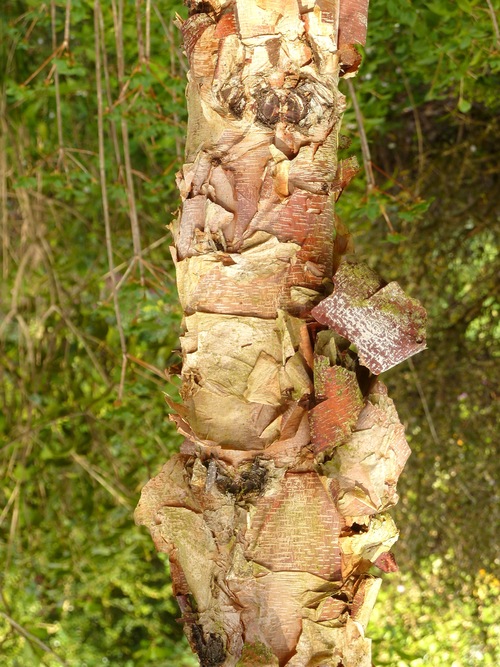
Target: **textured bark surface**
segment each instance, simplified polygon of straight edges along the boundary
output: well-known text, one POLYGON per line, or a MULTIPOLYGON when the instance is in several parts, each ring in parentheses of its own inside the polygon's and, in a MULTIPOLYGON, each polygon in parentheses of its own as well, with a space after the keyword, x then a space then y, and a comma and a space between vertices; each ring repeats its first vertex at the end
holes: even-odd
POLYGON ((385 511, 397 501, 396 482, 410 452, 394 406, 376 375, 425 347, 424 310, 393 284, 386 285, 367 268, 341 256, 352 251, 349 236, 334 216, 334 204, 357 169, 353 158, 337 163, 339 128, 345 100, 338 90, 339 75, 354 75, 360 60, 352 44, 365 41, 367 0, 214 0, 190 3, 190 17, 180 24, 190 62, 188 94, 189 122, 185 164, 177 179, 184 205, 174 231, 179 295, 184 311, 182 405, 175 405, 173 418, 185 439, 182 449, 145 488, 135 517, 150 529, 157 548, 169 554, 174 588, 188 637, 203 666, 261 665, 370 667, 370 642, 364 634, 381 580, 369 572, 372 563, 389 572, 396 566, 388 551, 397 538, 397 528, 385 511))

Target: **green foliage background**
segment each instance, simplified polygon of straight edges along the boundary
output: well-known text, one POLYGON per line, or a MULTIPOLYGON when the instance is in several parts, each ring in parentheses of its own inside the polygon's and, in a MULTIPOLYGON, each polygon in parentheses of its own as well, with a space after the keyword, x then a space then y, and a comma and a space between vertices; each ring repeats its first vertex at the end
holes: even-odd
MULTIPOLYGON (((173 18, 186 10, 175 0, 126 2, 119 17, 120 0, 102 3, 104 49, 99 52, 103 73, 105 163, 114 261, 119 282, 119 307, 128 358, 121 382, 122 354, 107 258, 99 170, 95 60, 94 2, 87 0, 41 2, 4 0, 0 9, 0 208, 2 251, 0 317, 0 664, 23 667, 42 665, 160 667, 196 665, 186 647, 167 575, 169 564, 155 554, 151 538, 133 524, 132 516, 141 488, 179 444, 168 420, 162 392, 176 393, 175 382, 166 383, 162 370, 175 363, 180 314, 175 292, 167 226, 178 206, 174 175, 181 163, 186 114, 183 96, 186 68, 173 18), (131 227, 136 209, 142 254, 133 245, 131 227), (71 41, 62 44, 68 8, 71 41), (123 29, 123 52, 117 44, 117 25, 123 29), (126 178, 129 159, 134 193, 126 178), (122 53, 124 77, 116 67, 122 53), (123 126, 130 144, 124 149, 123 126)), ((402 534, 396 552, 402 572, 387 577, 371 626, 375 665, 459 667, 500 664, 500 622, 498 608, 498 451, 495 438, 497 411, 494 365, 498 357, 498 276, 500 57, 498 1, 388 0, 372 4, 365 60, 355 86, 371 151, 374 183, 362 172, 339 201, 339 212, 355 236, 358 252, 388 279, 396 279, 426 306, 430 315, 429 350, 385 377, 401 414, 414 453, 400 482, 401 501, 394 513, 402 534)), ((353 142, 347 154, 361 155, 358 121, 349 105, 343 129, 353 142)))

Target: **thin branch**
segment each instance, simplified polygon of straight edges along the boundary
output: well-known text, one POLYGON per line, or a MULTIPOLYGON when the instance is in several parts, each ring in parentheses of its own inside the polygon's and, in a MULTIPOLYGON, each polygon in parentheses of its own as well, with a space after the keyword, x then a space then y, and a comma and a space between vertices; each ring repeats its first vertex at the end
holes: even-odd
MULTIPOLYGON (((175 41, 173 31, 174 29, 172 24, 170 24, 169 29, 170 59, 170 72, 172 79, 175 79, 176 73, 175 64, 181 61, 175 57, 175 41)), ((180 133, 175 133, 176 151, 177 161, 182 162, 183 152, 183 147, 180 133)), ((174 122, 177 126, 179 123, 179 115, 174 111, 173 118, 174 122)), ((174 90, 172 97, 175 106, 178 99, 176 92, 174 90)))
POLYGON ((19 479, 10 495, 9 499, 7 503, 3 509, 0 515, 0 526, 1 526, 5 518, 8 514, 10 508, 19 493, 21 482, 19 479))
MULTIPOLYGON (((172 32, 173 32, 165 20, 158 8, 157 4, 153 1, 152 6, 163 29, 167 39, 167 43, 171 46, 171 51, 175 56, 174 60, 177 62, 183 75, 187 74, 189 68, 188 68, 186 56, 180 48, 176 47, 172 32)), ((176 79, 178 77, 174 75, 176 79)))
MULTIPOLYGON (((103 37, 101 45, 102 64, 102 68, 104 75, 107 102, 109 110, 113 108, 113 102, 111 92, 111 87, 105 40, 106 30, 105 32, 104 20, 102 10, 99 13, 99 21, 101 33, 103 37)), ((117 166, 120 173, 121 164, 122 164, 121 154, 115 122, 110 116, 109 122, 117 166)))
POLYGON ((165 381, 165 372, 161 370, 153 365, 138 358, 128 353, 128 358, 133 362, 139 365, 153 373, 161 378, 165 381))
POLYGON ((372 166, 371 156, 364 126, 363 118, 357 99, 354 86, 351 79, 347 79, 347 85, 352 101, 359 133, 360 137, 361 146, 363 161, 365 169, 367 185, 367 192, 369 193, 375 188, 375 181, 372 166))
POLYGON ((116 291, 119 291, 128 278, 135 266, 137 260, 134 256, 131 261, 123 276, 122 275, 116 286, 116 291))
POLYGON ((122 400, 123 396, 127 358, 127 350, 118 298, 117 282, 114 264, 111 229, 107 191, 104 136, 103 106, 101 64, 100 27, 101 8, 99 0, 95 0, 94 13, 96 72, 96 86, 98 118, 99 169, 103 210, 107 255, 112 285, 114 308, 122 355, 122 363, 118 393, 118 400, 122 400))
POLYGON ((65 150, 65 155, 78 167, 86 174, 87 174, 92 181, 95 182, 95 180, 91 172, 87 169, 83 163, 74 156, 71 152, 66 149, 65 150))
POLYGON ((23 255, 17 271, 12 290, 11 307, 11 311, 17 313, 20 290, 23 282, 24 274, 29 262, 30 262, 35 254, 36 248, 35 244, 31 244, 24 253, 23 255))
MULTIPOLYGON (((28 362, 32 369, 35 365, 35 354, 33 342, 31 337, 29 328, 24 318, 18 313, 16 315, 16 319, 18 323, 19 329, 23 336, 25 341, 25 345, 27 353, 28 362)), ((19 348, 21 345, 21 337, 19 337, 18 340, 19 348)))
POLYGON ((495 10, 492 4, 491 0, 486 0, 491 17, 492 22, 495 35, 497 48, 500 48, 500 33, 499 26, 496 15, 495 10))
MULTIPOLYGON (((141 285, 144 286, 144 269, 140 260, 141 250, 141 244, 140 231, 137 212, 130 154, 128 125, 125 117, 122 115, 121 120, 122 144, 123 148, 127 195, 134 253, 134 258, 139 266, 141 285)), ((117 8, 115 0, 112 0, 112 9, 115 33, 117 60, 118 78, 120 89, 119 101, 123 96, 124 63, 123 26, 123 0, 118 0, 118 6, 117 8)))
POLYGON ((69 49, 70 37, 70 28, 71 6, 71 0, 67 0, 66 4, 65 17, 64 33, 63 40, 63 46, 65 49, 69 49))
POLYGON ((1 130, 0 135, 0 191, 1 213, 2 237, 2 277, 5 282, 9 274, 9 234, 7 200, 7 194, 8 190, 7 183, 7 154, 6 107, 6 88, 3 86, 0 102, 0 126, 1 130))
POLYGON ((138 57, 139 63, 143 63, 145 59, 145 54, 143 37, 142 30, 142 21, 141 12, 142 0, 136 0, 135 4, 136 10, 136 23, 137 31, 138 53, 138 57))
POLYGON ((380 205, 379 208, 380 211, 382 216, 386 222, 388 228, 391 233, 393 234, 395 233, 395 229, 394 228, 384 205, 380 205))
POLYGON ((145 59, 148 64, 150 60, 151 42, 151 36, 150 32, 151 28, 151 0, 146 0, 145 21, 146 28, 145 31, 145 59))
MULTIPOLYGON (((158 239, 148 246, 141 251, 141 256, 144 256, 152 250, 160 246, 167 241, 171 240, 171 235, 167 234, 158 239)), ((119 272, 123 269, 129 265, 129 259, 116 266, 114 269, 115 272, 119 272)), ((111 272, 109 271, 100 277, 103 281, 111 276, 111 272)), ((127 270, 127 275, 129 273, 127 270)))
POLYGON ((57 306, 54 306, 54 312, 58 313, 70 330, 83 346, 97 371, 107 386, 111 384, 110 380, 106 373, 97 359, 97 358, 86 341, 83 335, 73 323, 67 314, 62 309, 57 306))
MULTIPOLYGON (((58 156, 57 167, 60 171, 62 167, 66 172, 66 167, 64 159, 64 143, 60 89, 60 84, 58 68, 55 65, 54 74, 55 97, 56 107, 56 119, 58 139, 58 156)), ((57 47, 56 16, 56 9, 55 0, 51 0, 51 21, 52 43, 52 47, 55 51, 57 47)), ((64 42, 61 46, 61 53, 68 47, 64 42)))
POLYGON ((52 54, 50 54, 34 72, 21 84, 21 87, 25 87, 50 63, 53 59, 58 57, 64 50, 63 45, 61 45, 55 49, 52 54))
MULTIPOLYGON (((85 458, 72 451, 71 456, 77 464, 81 466, 85 471, 113 496, 118 503, 127 508, 131 508, 131 502, 118 491, 98 472, 87 462, 85 458)), ((99 2, 96 0, 96 4, 99 2)))
MULTIPOLYGON (((55 424, 58 424, 62 419, 67 420, 76 419, 80 417, 93 417, 87 412, 76 412, 57 416, 57 417, 48 421, 42 421, 38 424, 31 426, 23 431, 16 437, 8 442, 0 448, 0 452, 4 452, 10 447, 21 441, 27 437, 33 437, 43 429, 48 428, 55 424)), ((90 405, 97 403, 109 393, 107 389, 105 392, 89 404, 90 405)))
POLYGON ((9 534, 7 546, 7 552, 6 556, 4 560, 4 572, 8 572, 10 567, 16 533, 19 520, 19 516, 20 494, 16 494, 13 504, 12 516, 9 530, 9 534))
POLYGON ((49 646, 42 641, 17 622, 10 616, 0 610, 0 616, 6 620, 10 624, 12 628, 30 642, 35 644, 44 651, 52 655, 63 665, 68 667, 68 663, 49 646))
MULTIPOLYGON (((432 438, 434 443, 439 449, 440 443, 426 396, 416 370, 412 358, 408 359, 408 364, 414 379, 415 385, 417 389, 432 438)), ((465 484, 461 480, 457 480, 457 483, 465 494, 473 504, 476 504, 476 498, 474 498, 465 484)))
POLYGON ((402 69, 400 67, 405 88, 410 102, 415 123, 415 130, 417 138, 418 154, 418 177, 416 185, 416 193, 419 194, 420 181, 424 173, 425 163, 423 133, 417 106, 408 79, 402 69))
POLYGON ((131 225, 132 237, 135 258, 139 266, 141 282, 141 285, 144 285, 144 269, 140 260, 141 252, 141 245, 140 232, 136 206, 134 184, 131 165, 128 128, 126 119, 122 116, 121 121, 123 149, 124 149, 124 159, 127 188, 127 195, 129 206, 129 212, 131 225))
POLYGON ((436 446, 439 447, 440 443, 429 406, 421 383, 412 359, 408 359, 408 365, 412 374, 417 391, 419 395, 432 438, 436 446))

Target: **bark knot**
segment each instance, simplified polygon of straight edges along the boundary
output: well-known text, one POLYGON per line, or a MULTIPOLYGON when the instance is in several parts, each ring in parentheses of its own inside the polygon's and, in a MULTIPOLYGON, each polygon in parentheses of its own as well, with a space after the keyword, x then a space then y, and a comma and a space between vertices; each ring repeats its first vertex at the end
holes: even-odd
POLYGON ((257 119, 267 126, 274 126, 280 121, 292 124, 297 124, 306 117, 308 110, 308 100, 301 90, 295 89, 290 90, 276 89, 267 89, 259 93, 257 101, 257 119))

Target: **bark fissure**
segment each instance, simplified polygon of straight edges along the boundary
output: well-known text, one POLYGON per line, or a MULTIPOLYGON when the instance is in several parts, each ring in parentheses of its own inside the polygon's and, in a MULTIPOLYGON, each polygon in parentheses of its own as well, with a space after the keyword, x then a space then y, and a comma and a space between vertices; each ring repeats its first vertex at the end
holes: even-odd
POLYGON ((396 566, 389 553, 398 531, 386 510, 397 501, 396 482, 410 452, 396 410, 377 374, 425 347, 425 310, 392 283, 386 285, 364 266, 342 256, 353 251, 349 235, 334 214, 334 203, 358 169, 355 158, 338 162, 339 132, 345 101, 338 89, 339 76, 353 76, 361 60, 353 45, 365 41, 367 0, 215 0, 189 3, 190 17, 180 25, 190 63, 187 93, 189 120, 185 163, 177 178, 184 206, 174 229, 173 255, 184 318, 181 405, 172 405, 178 431, 186 437, 180 451, 145 488, 136 514, 138 522, 148 526, 158 549, 169 554, 173 584, 188 637, 202 665, 311 667, 320 665, 371 666, 370 643, 365 631, 381 580, 369 572, 372 565, 389 572, 396 566))

